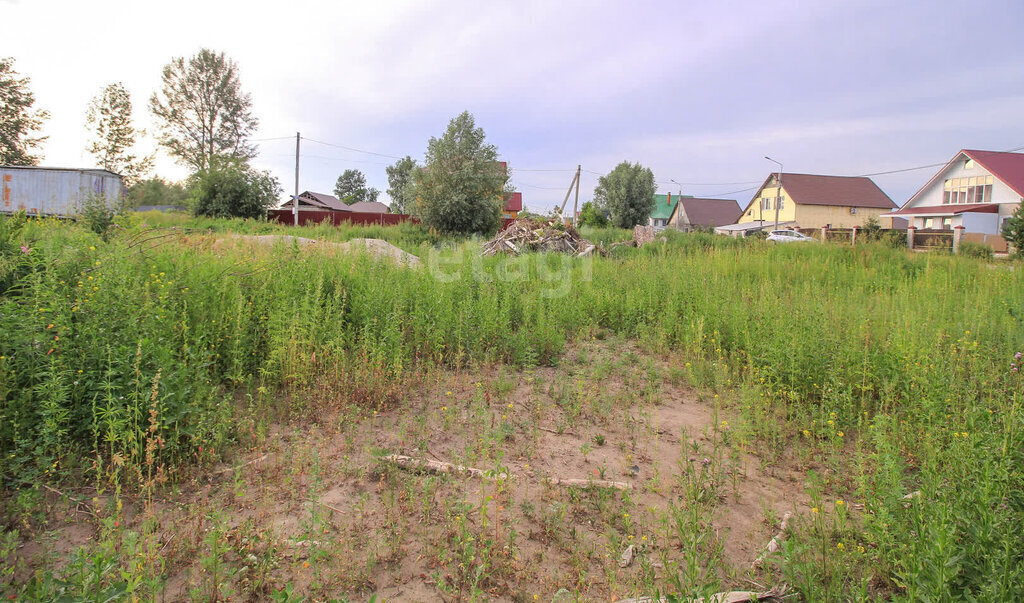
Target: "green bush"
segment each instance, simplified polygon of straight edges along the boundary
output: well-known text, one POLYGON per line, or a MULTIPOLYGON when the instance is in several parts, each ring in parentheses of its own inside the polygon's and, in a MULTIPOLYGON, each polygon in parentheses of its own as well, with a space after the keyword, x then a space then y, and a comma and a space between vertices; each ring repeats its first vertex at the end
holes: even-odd
POLYGON ((959 245, 959 253, 965 256, 986 259, 992 259, 994 255, 994 251, 990 246, 974 242, 962 241, 959 245))
POLYGON ((257 171, 246 165, 226 163, 201 172, 195 176, 192 188, 192 208, 194 215, 217 218, 240 218, 261 219, 265 217, 267 209, 276 204, 282 192, 277 180, 267 172, 257 171))

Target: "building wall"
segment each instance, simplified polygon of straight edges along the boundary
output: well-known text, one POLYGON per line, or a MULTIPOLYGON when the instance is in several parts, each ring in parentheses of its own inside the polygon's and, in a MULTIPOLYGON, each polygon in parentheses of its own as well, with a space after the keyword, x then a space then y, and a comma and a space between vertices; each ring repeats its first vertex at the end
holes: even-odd
POLYGON ((31 215, 71 216, 78 213, 83 203, 91 197, 102 200, 112 208, 120 201, 124 190, 121 178, 115 174, 98 170, 84 170, 10 167, 0 167, 0 213, 12 213, 23 210, 31 215))
POLYGON ((999 215, 992 213, 980 213, 967 212, 960 214, 962 218, 961 224, 966 232, 989 234, 998 234, 999 226, 999 215))
MULTIPOLYGON (((743 223, 757 222, 761 221, 775 223, 775 204, 779 189, 776 184, 767 184, 759 190, 752 203, 745 209, 738 222, 743 223), (764 196, 771 199, 771 208, 761 210, 761 200, 764 196)), ((783 179, 782 195, 784 199, 783 205, 779 212, 778 222, 787 222, 796 220, 796 215, 794 205, 785 189, 785 177, 783 179)))
POLYGON ((892 209, 856 207, 856 214, 850 214, 850 206, 830 206, 801 204, 796 207, 796 221, 801 228, 819 228, 827 224, 834 228, 843 228, 862 227, 871 217, 875 217, 883 227, 891 226, 891 219, 880 218, 881 214, 890 212, 892 209))

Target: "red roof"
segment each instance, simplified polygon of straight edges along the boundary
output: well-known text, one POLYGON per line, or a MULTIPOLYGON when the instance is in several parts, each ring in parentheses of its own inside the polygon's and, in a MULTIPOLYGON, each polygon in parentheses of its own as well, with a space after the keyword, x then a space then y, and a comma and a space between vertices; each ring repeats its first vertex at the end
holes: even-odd
POLYGON ((522 192, 513 192, 507 200, 504 207, 504 212, 515 212, 522 211, 523 207, 522 198, 522 192))
POLYGON ((1003 182, 1019 195, 1024 196, 1024 154, 1019 153, 976 150, 963 150, 962 153, 966 155, 982 166, 994 176, 1003 182))
MULTIPOLYGON (((782 187, 796 205, 823 205, 891 209, 898 206, 868 177, 857 177, 782 173, 782 187)), ((772 176, 765 180, 765 186, 771 180, 772 176)))
POLYGON ((935 206, 913 207, 905 207, 891 214, 892 215, 936 215, 940 214, 949 215, 954 215, 967 212, 978 213, 998 213, 999 205, 994 203, 974 204, 947 204, 935 206))

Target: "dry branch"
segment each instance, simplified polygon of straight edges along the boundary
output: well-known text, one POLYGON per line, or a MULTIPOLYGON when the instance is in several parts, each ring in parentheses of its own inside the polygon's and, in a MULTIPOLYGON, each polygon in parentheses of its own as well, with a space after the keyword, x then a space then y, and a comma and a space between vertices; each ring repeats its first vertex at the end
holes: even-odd
POLYGON ((785 532, 792 514, 791 512, 786 512, 781 522, 778 533, 772 538, 766 546, 764 552, 752 563, 752 568, 756 568, 763 562, 765 558, 774 553, 778 550, 785 536, 785 532))
MULTIPOLYGON (((420 459, 403 455, 393 454, 384 456, 382 460, 393 463, 398 466, 405 469, 423 471, 438 474, 460 473, 476 477, 491 479, 507 479, 513 476, 507 472, 495 472, 454 464, 449 462, 427 459, 420 459)), ((551 478, 547 481, 554 485, 585 488, 590 487, 613 488, 625 490, 632 490, 632 485, 626 482, 603 480, 568 478, 551 478)))
POLYGON ((557 485, 585 488, 589 487, 608 488, 613 488, 623 490, 631 490, 633 485, 627 482, 622 482, 606 480, 583 479, 573 478, 550 478, 550 483, 557 485))
POLYGON ((259 462, 261 462, 267 458, 269 454, 265 454, 240 465, 230 467, 216 471, 211 473, 211 475, 218 475, 224 473, 231 472, 259 462))
POLYGON ((403 455, 392 454, 382 457, 385 461, 391 462, 403 468, 440 474, 455 473, 464 473, 472 476, 493 479, 506 479, 511 476, 506 472, 497 472, 487 471, 477 468, 458 465, 449 462, 426 459, 419 459, 403 455))
MULTIPOLYGON (((751 601, 780 601, 785 598, 786 586, 781 585, 764 592, 744 591, 733 591, 717 593, 705 598, 692 599, 691 603, 743 603, 751 601)), ((643 597, 619 601, 621 603, 667 603, 668 599, 662 598, 643 597)))

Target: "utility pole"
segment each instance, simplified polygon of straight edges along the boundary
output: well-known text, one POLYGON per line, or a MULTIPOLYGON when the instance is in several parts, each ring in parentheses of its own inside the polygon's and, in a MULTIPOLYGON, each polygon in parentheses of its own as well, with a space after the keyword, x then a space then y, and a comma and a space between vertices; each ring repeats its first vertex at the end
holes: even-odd
POLYGON ((783 167, 782 163, 775 160, 767 156, 763 158, 779 165, 779 170, 777 178, 778 190, 775 206, 775 217, 774 230, 778 230, 779 215, 780 207, 782 200, 782 175, 783 167))
MULTIPOLYGON (((579 166, 577 171, 574 176, 567 191, 563 202, 558 210, 559 217, 564 225, 564 211, 566 207, 568 199, 572 193, 574 188, 576 188, 577 196, 577 202, 578 200, 578 190, 581 170, 581 166, 579 166)), ((574 220, 573 224, 575 224, 574 220)))
POLYGON ((299 169, 300 147, 300 143, 301 137, 299 132, 296 132, 296 139, 295 164, 295 184, 293 200, 293 209, 294 225, 299 226, 298 211, 299 179, 299 169))
POLYGON ((573 219, 572 223, 574 228, 577 227, 578 205, 579 191, 581 172, 581 165, 578 165, 575 180, 576 180, 575 195, 574 206, 573 219))

